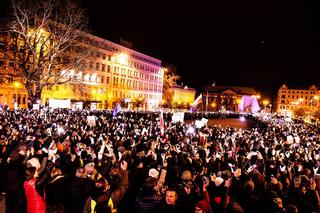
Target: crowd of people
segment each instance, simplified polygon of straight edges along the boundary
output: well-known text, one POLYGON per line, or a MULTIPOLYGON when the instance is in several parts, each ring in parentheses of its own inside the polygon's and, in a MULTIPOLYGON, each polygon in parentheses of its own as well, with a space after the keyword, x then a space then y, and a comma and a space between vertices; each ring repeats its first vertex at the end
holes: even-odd
POLYGON ((100 111, 57 109, 35 110, 0 110, 0 189, 4 196, 6 212, 26 212, 31 213, 54 212, 134 212, 138 213, 159 212, 201 212, 205 213, 258 212, 264 213, 283 212, 320 212, 320 199, 318 194, 320 187, 320 139, 319 128, 307 124, 286 122, 274 116, 265 116, 241 115, 257 123, 254 127, 247 129, 204 125, 200 128, 195 126, 193 120, 202 118, 215 119, 240 116, 236 114, 202 113, 186 113, 184 118, 192 121, 181 123, 173 123, 169 113, 164 113, 164 123, 162 124, 162 113, 150 112, 121 112, 116 115, 110 111, 100 111), (94 116, 94 122, 88 120, 88 116, 94 116))

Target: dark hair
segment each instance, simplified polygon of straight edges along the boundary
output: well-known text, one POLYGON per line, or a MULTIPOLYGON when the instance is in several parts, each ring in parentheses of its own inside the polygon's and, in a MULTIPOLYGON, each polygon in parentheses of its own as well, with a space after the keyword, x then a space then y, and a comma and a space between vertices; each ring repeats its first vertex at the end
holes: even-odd
POLYGON ((26 181, 28 181, 34 178, 34 175, 36 171, 36 168, 34 167, 30 167, 26 169, 25 176, 26 181))
POLYGON ((244 211, 242 207, 237 203, 236 202, 232 202, 228 204, 226 211, 228 213, 244 213, 244 211))

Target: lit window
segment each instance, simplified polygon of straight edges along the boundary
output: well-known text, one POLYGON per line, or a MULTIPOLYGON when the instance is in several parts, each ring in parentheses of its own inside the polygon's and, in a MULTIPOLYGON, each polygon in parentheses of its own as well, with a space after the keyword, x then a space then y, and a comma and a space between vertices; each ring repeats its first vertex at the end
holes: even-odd
POLYGON ((89 81, 90 77, 89 73, 88 75, 87 73, 84 77, 85 82, 86 81, 89 81))
POLYGON ((96 82, 97 80, 97 75, 96 74, 92 74, 91 78, 91 82, 96 82))

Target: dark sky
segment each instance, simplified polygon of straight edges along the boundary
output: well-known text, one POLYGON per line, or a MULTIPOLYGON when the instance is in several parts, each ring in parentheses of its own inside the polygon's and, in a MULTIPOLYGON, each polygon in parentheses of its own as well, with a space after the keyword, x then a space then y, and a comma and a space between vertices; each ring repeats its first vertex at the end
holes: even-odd
POLYGON ((92 0, 83 2, 90 17, 90 26, 93 33, 97 35, 113 41, 118 42, 120 37, 131 42, 134 49, 163 60, 164 65, 171 64, 175 66, 178 74, 182 76, 184 83, 199 89, 206 84, 210 84, 215 81, 218 85, 227 85, 250 86, 257 88, 263 94, 273 97, 281 84, 286 83, 290 85, 301 87, 307 87, 312 84, 318 84, 320 79, 320 30, 319 1, 303 0, 231 0, 187 1, 174 0, 150 1, 121 1, 117 0, 107 1, 92 0))
POLYGON ((280 86, 284 83, 299 87, 307 87, 314 83, 319 87, 320 73, 320 0, 199 0, 195 1, 167 0, 156 1, 152 0, 79 0, 87 11, 89 19, 89 25, 93 34, 115 42, 119 43, 120 37, 132 43, 134 49, 162 60, 164 65, 173 65, 184 83, 199 90, 204 86, 215 82, 219 85, 250 86, 255 88, 272 99, 280 86))

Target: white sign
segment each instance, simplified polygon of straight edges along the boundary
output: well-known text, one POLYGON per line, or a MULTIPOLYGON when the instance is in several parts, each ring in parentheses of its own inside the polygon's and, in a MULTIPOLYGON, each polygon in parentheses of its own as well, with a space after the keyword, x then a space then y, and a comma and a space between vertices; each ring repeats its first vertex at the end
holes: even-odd
POLYGON ((173 113, 172 117, 172 121, 173 123, 178 122, 184 122, 184 112, 175 112, 177 113, 173 113))
POLYGON ((96 121, 95 116, 87 116, 87 122, 89 126, 94 127, 96 126, 96 121))
POLYGON ((208 123, 208 119, 204 118, 201 119, 201 120, 204 126, 205 125, 208 123))
POLYGON ((196 128, 202 128, 204 125, 202 121, 200 120, 196 120, 195 123, 196 128))
POLYGON ((69 99, 65 100, 53 99, 49 99, 49 107, 52 108, 71 108, 71 100, 69 99))
POLYGON ((33 104, 33 110, 39 110, 40 108, 40 104, 33 104))

